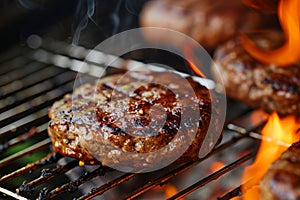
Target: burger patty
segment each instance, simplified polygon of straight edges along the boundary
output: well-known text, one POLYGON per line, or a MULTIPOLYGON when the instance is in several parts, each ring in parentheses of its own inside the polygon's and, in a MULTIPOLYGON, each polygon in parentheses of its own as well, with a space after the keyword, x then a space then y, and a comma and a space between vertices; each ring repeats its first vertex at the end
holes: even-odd
MULTIPOLYGON (((274 65, 266 65, 261 63, 250 56, 243 47, 239 38, 228 41, 228 42, 216 49, 214 56, 215 64, 223 79, 227 95, 244 103, 251 107, 259 107, 268 112, 276 111, 281 115, 293 114, 298 115, 300 114, 300 68, 299 63, 285 67, 278 67, 274 65)), ((249 36, 260 46, 266 49, 273 49, 281 45, 284 37, 279 33, 274 31, 265 31, 267 32, 256 33, 249 36)))
MULTIPOLYGON (((237 31, 255 30, 262 28, 270 27, 276 20, 275 15, 267 14, 263 14, 252 9, 243 4, 241 0, 217 0, 213 1, 209 0, 187 0, 183 1, 175 0, 153 0, 155 1, 150 1, 144 6, 140 16, 140 24, 144 27, 158 27, 170 29, 178 31, 187 35, 199 42, 203 47, 209 50, 214 50, 219 44, 224 42, 231 38, 239 32, 237 31)), ((178 38, 173 38, 168 34, 161 35, 161 33, 156 34, 151 32, 151 34, 145 34, 146 38, 152 41, 159 41, 167 45, 179 43, 178 38)))
POLYGON ((48 132, 52 140, 53 150, 63 155, 75 158, 86 164, 92 164, 99 161, 104 165, 119 164, 123 166, 129 165, 137 167, 156 165, 151 161, 168 159, 177 154, 182 155, 179 161, 187 161, 196 158, 209 126, 211 114, 211 101, 208 89, 189 78, 183 80, 190 84, 180 84, 181 76, 164 72, 127 72, 126 76, 119 74, 105 77, 92 84, 88 83, 79 87, 71 94, 65 95, 63 99, 55 103, 49 110, 49 116, 51 120, 49 123, 48 132), (144 153, 154 152, 163 148, 171 142, 173 147, 166 148, 158 155, 151 154, 143 158, 144 153), (192 114, 194 112, 200 113, 197 118, 191 117, 182 121, 182 113, 192 114), (189 145, 188 149, 180 154, 180 146, 189 145), (185 133, 179 138, 174 137, 180 130, 185 133), (136 159, 136 153, 142 154, 141 159, 136 159), (188 87, 193 89, 193 95, 188 87), (135 154, 127 156, 128 152, 135 154), (177 100, 182 97, 182 101, 177 100), (176 90, 176 94, 172 91, 176 90))
POLYGON ((281 155, 281 157, 272 164, 260 183, 261 195, 261 200, 280 200, 278 199, 287 200, 293 200, 300 199, 300 167, 299 169, 300 163, 300 142, 295 143, 287 150, 281 155))

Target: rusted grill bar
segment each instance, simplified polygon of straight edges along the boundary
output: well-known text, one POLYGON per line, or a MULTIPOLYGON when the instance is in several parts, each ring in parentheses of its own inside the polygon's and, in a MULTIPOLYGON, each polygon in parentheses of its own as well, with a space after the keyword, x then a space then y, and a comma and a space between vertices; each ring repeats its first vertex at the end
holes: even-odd
MULTIPOLYGON (((41 47, 49 58, 43 58, 37 59, 39 48, 31 53, 24 56, 17 55, 0 62, 1 66, 12 66, 8 68, 0 68, 0 77, 8 76, 0 82, 0 113, 8 113, 0 115, 0 136, 1 142, 0 147, 0 167, 6 167, 6 171, 1 173, 0 183, 1 193, 16 198, 30 198, 30 191, 42 183, 47 187, 34 192, 38 199, 45 199, 60 198, 61 195, 74 193, 74 198, 83 199, 89 199, 101 195, 138 177, 147 177, 142 174, 123 173, 112 180, 99 184, 88 190, 91 192, 78 192, 78 188, 90 182, 96 178, 116 171, 107 167, 101 166, 91 171, 87 171, 71 181, 61 182, 54 186, 47 185, 51 180, 76 169, 81 168, 76 160, 69 161, 63 165, 57 163, 65 158, 49 151, 51 142, 47 135, 46 130, 48 119, 47 115, 48 107, 65 94, 71 92, 73 88, 73 82, 76 76, 75 68, 64 63, 56 61, 51 56, 58 58, 60 54, 74 61, 69 63, 81 62, 90 50, 79 47, 74 47, 60 43, 61 48, 57 49, 56 41, 45 41, 41 47), (8 165, 33 153, 38 153, 43 151, 49 154, 11 172, 8 165), (21 177, 25 178, 26 182, 7 189, 5 185, 21 177), (10 150, 28 142, 34 140, 35 144, 22 148, 15 152, 10 150), (29 172, 39 170, 41 175, 36 178, 29 172), (14 87, 15 81, 25 82, 14 87), (51 44, 51 49, 46 47, 51 44), (53 167, 48 169, 48 164, 53 167), (33 139, 39 137, 37 141, 33 139), (56 64, 60 64, 59 68, 56 64), (29 189, 29 193, 25 190, 29 189)), ((233 101, 231 107, 238 106, 234 113, 227 118, 224 132, 229 138, 225 139, 208 155, 204 158, 174 166, 168 171, 147 179, 146 183, 140 186, 133 187, 131 191, 126 191, 125 199, 134 199, 146 193, 156 187, 170 182, 175 178, 193 168, 212 157, 232 148, 244 139, 260 140, 259 130, 266 120, 268 116, 260 110, 252 110, 244 106, 240 106, 233 101)), ((227 164, 222 168, 186 186, 169 199, 178 199, 187 195, 226 174, 235 168, 241 167, 243 163, 254 157, 255 151, 250 151, 227 164)), ((219 199, 229 199, 240 194, 239 186, 224 195, 219 199)), ((100 66, 106 63, 93 63, 100 66)))

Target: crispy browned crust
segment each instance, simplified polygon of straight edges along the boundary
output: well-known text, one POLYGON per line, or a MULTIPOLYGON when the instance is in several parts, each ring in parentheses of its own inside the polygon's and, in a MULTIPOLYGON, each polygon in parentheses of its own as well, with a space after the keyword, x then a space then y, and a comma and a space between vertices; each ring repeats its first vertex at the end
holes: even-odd
MULTIPOLYGON (((185 34, 191 37, 197 41, 205 48, 212 50, 216 48, 219 44, 224 42, 236 35, 239 31, 252 30, 256 30, 260 28, 265 28, 276 22, 275 15, 271 15, 263 14, 252 9, 243 4, 241 0, 213 0, 187 0, 183 1, 165 0, 155 0, 153 1, 149 1, 144 7, 140 16, 140 25, 146 27, 160 27, 175 30, 185 34)), ((145 34, 146 38, 153 41, 159 41, 169 45, 179 43, 178 38, 173 38, 168 35, 152 34, 145 34)))
MULTIPOLYGON (((211 114, 211 102, 208 90, 204 87, 190 79, 188 80, 198 98, 192 98, 184 85, 178 85, 179 81, 175 80, 180 76, 173 76, 170 82, 168 73, 163 73, 129 72, 125 78, 120 75, 114 75, 104 78, 97 82, 97 87, 92 84, 86 84, 81 86, 74 91, 73 97, 69 94, 52 106, 49 111, 50 120, 48 131, 53 143, 53 149, 63 155, 79 159, 87 164, 97 162, 93 155, 101 155, 102 159, 101 161, 104 165, 121 162, 124 166, 128 162, 133 162, 122 154, 129 152, 147 153, 155 151, 162 148, 171 141, 175 145, 183 145, 192 140, 192 144, 180 159, 187 161, 196 158, 208 128, 211 114), (200 119, 190 119, 180 128, 184 130, 186 134, 181 138, 172 140, 177 133, 179 127, 181 112, 192 112, 196 109, 200 109, 200 119), (185 99, 182 105, 177 102, 175 94, 169 88, 176 87, 179 91, 179 95, 185 95, 185 99), (199 127, 195 138, 190 138, 193 131, 191 127, 199 123, 199 127), (155 105, 162 105, 167 115, 162 114, 160 109, 155 110, 155 105), (164 121, 164 116, 166 120, 162 127, 158 123, 160 118, 164 121), (159 80, 160 83, 166 84, 168 88, 161 85, 155 83, 159 80), (151 121, 151 114, 155 115, 156 121, 151 121), (133 87, 135 91, 129 95, 133 87), (93 99, 90 94, 95 94, 93 99), (150 108, 152 113, 149 113, 150 108), (154 83, 147 83, 149 81, 154 83)), ((174 154, 178 153, 176 149, 167 149, 159 156, 163 159, 168 159, 174 154)), ((150 156, 144 159, 147 163, 151 163, 152 158, 150 156)), ((135 163, 136 168, 146 163, 135 163)))
POLYGON ((300 142, 294 144, 286 151, 282 154, 280 158, 273 163, 268 171, 262 180, 260 184, 261 194, 261 200, 295 200, 300 199, 300 142))
MULTIPOLYGON (((293 114, 300 115, 300 68, 299 64, 292 65, 287 67, 277 67, 273 65, 267 66, 253 59, 244 49, 239 39, 234 39, 226 43, 218 48, 215 53, 214 58, 217 67, 223 78, 227 95, 233 98, 243 102, 251 107, 259 107, 268 112, 276 111, 281 115, 293 114)), ((257 43, 259 45, 267 49, 271 49, 281 44, 283 38, 281 34, 273 31, 268 31, 252 35, 252 37, 257 43)))

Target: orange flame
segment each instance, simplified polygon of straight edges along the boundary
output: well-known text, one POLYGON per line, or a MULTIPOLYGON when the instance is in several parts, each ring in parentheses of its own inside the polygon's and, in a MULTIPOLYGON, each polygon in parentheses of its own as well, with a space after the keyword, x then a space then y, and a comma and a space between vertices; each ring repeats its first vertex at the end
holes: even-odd
POLYGON ((271 50, 267 50, 259 48, 254 42, 245 35, 241 35, 242 42, 244 47, 248 53, 256 59, 266 64, 274 64, 277 66, 285 66, 296 63, 300 58, 300 51, 299 47, 300 41, 300 17, 299 13, 300 5, 300 0, 280 0, 278 10, 278 15, 280 23, 286 39, 285 43, 277 49, 271 50))
POLYGON ((267 171, 271 163, 275 161, 288 147, 291 144, 299 140, 300 138, 296 133, 299 127, 296 119, 294 116, 290 116, 280 119, 276 113, 273 113, 270 117, 267 123, 262 131, 263 139, 260 146, 259 150, 256 156, 256 160, 254 162, 251 166, 246 167, 242 178, 245 183, 242 188, 243 195, 243 199, 248 200, 259 199, 259 190, 257 185, 267 171))
POLYGON ((188 61, 189 66, 193 71, 194 72, 199 76, 204 78, 205 77, 206 77, 201 71, 194 63, 195 63, 195 59, 192 52, 192 49, 188 47, 184 47, 183 50, 183 52, 186 57, 187 63, 188 61))
POLYGON ((253 8, 259 10, 266 12, 276 12, 277 8, 278 0, 243 0, 243 3, 248 6, 253 8))

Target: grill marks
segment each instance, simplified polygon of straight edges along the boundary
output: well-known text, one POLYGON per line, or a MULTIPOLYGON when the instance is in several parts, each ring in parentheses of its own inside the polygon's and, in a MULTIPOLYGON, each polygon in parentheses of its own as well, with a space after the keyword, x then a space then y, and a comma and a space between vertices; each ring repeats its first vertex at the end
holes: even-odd
MULTIPOLYGON (((113 90, 114 96, 118 96, 120 99, 124 96, 129 96, 127 105, 124 105, 124 109, 130 113, 129 116, 122 117, 122 120, 118 120, 119 117, 115 117, 108 114, 100 108, 96 110, 98 121, 109 128, 111 133, 114 135, 121 135, 125 137, 124 140, 128 139, 132 139, 134 135, 138 136, 143 135, 156 136, 161 131, 163 131, 163 134, 172 135, 168 138, 172 140, 174 134, 176 134, 179 128, 180 123, 181 109, 175 109, 176 98, 174 93, 168 89, 158 84, 153 83, 149 83, 149 84, 138 87, 132 94, 128 94, 127 89, 131 87, 131 86, 126 85, 122 87, 115 90, 112 85, 103 84, 105 88, 102 89, 107 90, 113 90), (123 124, 124 120, 126 123, 126 128, 121 128, 116 125, 119 121, 123 121, 119 124, 123 124), (162 121, 166 123, 163 126, 162 130, 158 130, 162 125, 157 123, 157 121, 162 121), (165 111, 163 113, 161 109, 155 109, 155 105, 161 105, 165 111), (157 92, 157 97, 153 97, 149 98, 155 91, 157 92), (151 121, 151 116, 149 115, 155 116, 155 121, 151 121), (131 136, 125 133, 131 133, 131 136), (129 87, 126 89, 124 88, 129 87)), ((110 141, 117 145, 113 139, 110 141)), ((106 98, 110 101, 112 99, 109 97, 106 98)), ((119 144, 120 148, 124 144, 119 144)))

